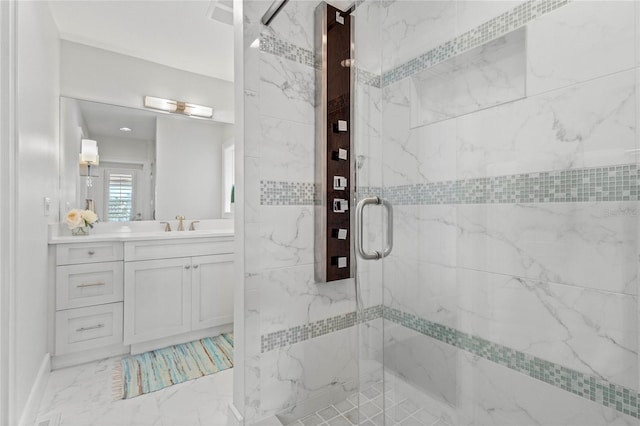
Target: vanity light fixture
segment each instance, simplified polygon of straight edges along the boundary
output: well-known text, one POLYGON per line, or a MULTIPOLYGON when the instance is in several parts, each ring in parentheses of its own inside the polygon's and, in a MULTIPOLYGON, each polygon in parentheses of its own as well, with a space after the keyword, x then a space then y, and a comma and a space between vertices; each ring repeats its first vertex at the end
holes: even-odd
POLYGON ((118 130, 125 132, 130 132, 133 130, 130 128, 126 127, 122 127, 118 130))
POLYGON ((98 176, 96 166, 99 166, 99 159, 97 141, 88 139, 81 139, 81 151, 79 155, 79 162, 80 176, 87 176, 87 187, 92 187, 92 177, 98 176), (92 170, 92 165, 95 168, 92 170))
POLYGON ((168 112, 175 113, 201 118, 212 118, 213 114, 213 109, 210 107, 193 104, 181 101, 170 100, 148 96, 144 96, 144 107, 168 112))

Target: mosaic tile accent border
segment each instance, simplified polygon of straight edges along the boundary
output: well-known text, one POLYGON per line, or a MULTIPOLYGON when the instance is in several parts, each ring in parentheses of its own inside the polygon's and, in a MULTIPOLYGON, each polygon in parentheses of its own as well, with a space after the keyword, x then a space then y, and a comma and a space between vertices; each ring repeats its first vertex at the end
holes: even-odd
MULTIPOLYGON (((388 71, 384 72, 382 76, 357 68, 357 81, 378 88, 392 84, 460 54, 506 34, 525 25, 535 19, 568 4, 572 0, 531 0, 514 8, 452 39, 439 46, 388 71)), ((314 51, 296 45, 263 32, 260 36, 260 51, 269 53, 312 67, 316 67, 314 51)))
POLYGON ((352 327, 358 324, 382 317, 383 311, 382 305, 378 305, 365 308, 360 316, 355 311, 317 321, 310 323, 266 334, 261 336, 261 353, 267 352, 275 349, 291 345, 317 337, 352 327))
MULTIPOLYGON (((320 67, 315 62, 315 55, 313 50, 306 49, 284 40, 282 40, 270 34, 261 34, 260 39, 260 51, 282 57, 310 67, 320 67)), ((381 76, 356 67, 356 78, 359 83, 379 88, 381 87, 381 76)))
MULTIPOLYGON (((636 163, 602 167, 543 172, 452 181, 434 182, 383 188, 362 186, 357 188, 357 195, 359 199, 369 196, 381 195, 396 205, 490 204, 539 203, 628 201, 640 201, 640 172, 636 163)), ((261 205, 315 205, 319 203, 319 196, 313 183, 274 181, 261 181, 261 205)))
POLYGON ((383 312, 384 318, 400 325, 498 364, 607 407, 611 407, 620 412, 640 419, 640 394, 634 390, 601 379, 539 358, 458 330, 425 319, 384 305, 383 312))
POLYGON ((395 308, 381 305, 376 305, 364 309, 361 315, 351 312, 295 327, 266 334, 261 337, 261 353, 266 352, 355 326, 381 317, 422 334, 536 379, 607 407, 611 407, 620 412, 635 418, 640 418, 640 394, 636 391, 528 354, 500 344, 428 320, 395 308))
POLYGON ((264 33, 260 35, 260 51, 273 54, 311 67, 315 67, 315 56, 313 50, 306 49, 289 42, 277 38, 272 35, 264 33))
POLYGON ((367 85, 379 88, 381 87, 381 79, 380 75, 375 74, 365 70, 356 67, 356 82, 358 83, 367 85))
POLYGON ((273 181, 260 181, 260 205, 313 205, 318 204, 319 197, 316 193, 316 187, 314 183, 300 182, 295 182, 273 181))
MULTIPOLYGON (((640 177, 636 163, 613 166, 522 174, 514 175, 397 186, 382 189, 383 196, 396 205, 466 204, 539 203, 617 201, 640 201, 640 177)), ((362 188, 362 192, 372 192, 368 189, 362 188)))
POLYGON ((401 80, 435 65, 496 38, 500 37, 522 26, 535 19, 567 4, 571 0, 530 0, 456 37, 437 47, 390 70, 383 73, 381 85, 386 86, 401 80))

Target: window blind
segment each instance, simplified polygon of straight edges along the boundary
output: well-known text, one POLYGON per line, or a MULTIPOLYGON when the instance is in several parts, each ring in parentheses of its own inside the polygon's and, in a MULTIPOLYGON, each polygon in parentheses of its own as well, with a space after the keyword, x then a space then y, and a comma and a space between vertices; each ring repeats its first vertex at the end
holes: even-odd
POLYGON ((134 177, 132 173, 122 173, 110 173, 108 181, 108 208, 107 215, 109 221, 129 221, 132 219, 133 207, 133 197, 134 177))

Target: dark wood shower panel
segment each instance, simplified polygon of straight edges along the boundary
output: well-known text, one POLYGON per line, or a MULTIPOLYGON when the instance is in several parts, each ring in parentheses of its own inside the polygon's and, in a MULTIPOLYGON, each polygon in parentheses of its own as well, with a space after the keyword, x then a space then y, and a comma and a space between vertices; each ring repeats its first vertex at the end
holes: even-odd
POLYGON ((352 270, 352 253, 351 244, 352 236, 351 209, 355 208, 352 204, 351 189, 352 183, 351 118, 351 16, 327 4, 326 71, 327 75, 326 120, 326 171, 326 221, 326 282, 349 278, 352 270), (349 210, 343 213, 334 212, 334 201, 338 199, 347 199, 349 210), (343 190, 334 190, 334 180, 336 176, 347 177, 347 187, 343 190), (348 229, 347 239, 337 239, 337 229, 348 229), (347 131, 338 131, 338 120, 347 121, 347 131), (339 149, 347 150, 348 156, 347 160, 338 159, 339 149), (347 260, 346 267, 338 267, 337 260, 344 256, 347 260), (339 16, 344 22, 338 22, 339 16))

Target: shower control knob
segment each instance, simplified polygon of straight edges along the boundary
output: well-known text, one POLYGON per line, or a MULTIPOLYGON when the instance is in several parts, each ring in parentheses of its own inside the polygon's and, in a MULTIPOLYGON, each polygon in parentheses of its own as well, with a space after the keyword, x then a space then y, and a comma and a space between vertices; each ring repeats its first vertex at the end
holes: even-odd
POLYGON ((348 160, 348 153, 347 149, 343 149, 341 148, 337 150, 339 151, 333 151, 332 156, 333 159, 336 160, 344 160, 344 161, 348 160))
POLYGON ((347 229, 341 228, 337 229, 333 229, 331 234, 333 238, 335 238, 341 240, 346 240, 347 236, 347 229))
POLYGON ((338 120, 333 126, 334 132, 336 133, 347 132, 348 130, 348 122, 345 120, 338 120))
POLYGON ((343 213, 347 211, 348 209, 348 200, 344 199, 334 199, 333 204, 333 211, 336 213, 343 213))
POLYGON ((347 178, 340 176, 334 176, 334 190, 345 190, 347 186, 347 178))
POLYGON ((333 256, 331 260, 331 264, 341 269, 342 268, 346 268, 348 263, 347 261, 347 257, 345 256, 333 256))

